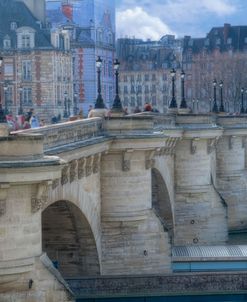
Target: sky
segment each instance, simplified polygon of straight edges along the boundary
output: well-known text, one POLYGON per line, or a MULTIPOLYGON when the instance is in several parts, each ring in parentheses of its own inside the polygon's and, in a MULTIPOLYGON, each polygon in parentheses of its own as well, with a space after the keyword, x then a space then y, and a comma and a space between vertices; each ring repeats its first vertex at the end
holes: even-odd
POLYGON ((182 37, 185 35, 189 35, 193 37, 205 37, 212 27, 223 26, 225 22, 234 25, 247 25, 247 0, 116 0, 116 9, 117 37, 133 37, 137 38, 159 40, 164 34, 173 34, 177 37, 182 37))

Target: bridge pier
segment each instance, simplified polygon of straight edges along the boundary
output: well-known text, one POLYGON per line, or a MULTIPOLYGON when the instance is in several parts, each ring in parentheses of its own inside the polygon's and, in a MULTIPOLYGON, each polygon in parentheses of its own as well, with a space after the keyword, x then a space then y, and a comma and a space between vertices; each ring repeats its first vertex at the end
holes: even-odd
POLYGON ((182 140, 178 142, 175 155, 175 186, 176 190, 175 205, 175 228, 174 245, 199 245, 222 244, 226 242, 227 238, 227 226, 226 207, 215 189, 214 182, 214 173, 213 169, 214 163, 216 138, 222 134, 221 128, 210 129, 211 125, 204 125, 203 132, 198 125, 192 129, 184 125, 184 135, 182 140))
POLYGON ((221 117, 218 123, 224 127, 224 135, 219 140, 217 146, 216 166, 217 172, 217 187, 228 205, 228 227, 230 232, 232 231, 247 230, 247 197, 246 174, 246 137, 245 132, 242 128, 241 124, 245 123, 246 119, 245 117, 233 117, 228 119, 221 117), (236 127, 237 123, 240 127, 236 127))
POLYGON ((171 269, 170 245, 168 232, 164 230, 159 220, 152 210, 151 189, 151 169, 146 167, 146 155, 145 151, 129 149, 111 153, 104 155, 102 160, 101 173, 102 211, 102 274, 107 275, 128 274, 160 273, 169 272, 171 269))

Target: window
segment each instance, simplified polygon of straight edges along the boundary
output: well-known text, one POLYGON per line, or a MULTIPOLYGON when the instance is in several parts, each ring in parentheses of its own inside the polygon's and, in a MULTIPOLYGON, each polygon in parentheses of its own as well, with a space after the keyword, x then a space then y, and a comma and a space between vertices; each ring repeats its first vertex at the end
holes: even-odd
POLYGON ((221 43, 221 39, 217 38, 216 41, 216 45, 220 45, 221 43))
POLYGON ((210 43, 208 42, 210 42, 209 39, 206 39, 204 43, 206 45, 204 46, 209 46, 210 43))
POLYGON ((31 38, 30 40, 30 35, 28 34, 23 34, 21 37, 21 47, 24 48, 30 48, 31 46, 30 42, 31 38))
POLYGON ((4 75, 7 76, 12 76, 14 75, 13 64, 5 63, 4 66, 4 75))
POLYGON ((12 105, 13 103, 13 88, 12 86, 8 86, 8 87, 5 94, 5 99, 6 97, 5 101, 8 105, 12 105))
POLYGON ((128 98, 129 97, 124 97, 124 106, 128 106, 129 101, 128 98))
POLYGON ((128 92, 128 86, 124 86, 124 94, 127 94, 128 92))
POLYGON ((153 95, 152 98, 152 105, 157 105, 156 95, 153 95))
POLYGON ((133 85, 131 85, 131 93, 135 93, 135 89, 133 85))
POLYGON ((122 78, 124 78, 124 82, 127 82, 128 80, 127 75, 123 75, 125 76, 122 78))
POLYGON ((134 107, 135 105, 135 98, 133 97, 131 97, 131 106, 134 107))
POLYGON ((165 82, 167 79, 167 74, 163 74, 163 77, 162 77, 165 82))
POLYGON ((22 104, 25 105, 32 105, 32 89, 28 87, 24 87, 22 93, 22 104))
POLYGON ((108 64, 108 76, 111 77, 112 77, 113 73, 113 66, 112 61, 109 61, 108 64))
POLYGON ((145 93, 149 93, 149 86, 147 85, 145 85, 145 93))
POLYGON ((152 81, 155 81, 156 79, 156 74, 152 74, 152 81))
POLYGON ((156 85, 152 85, 152 92, 155 93, 156 91, 156 85))
POLYGON ((141 93, 142 91, 142 86, 140 85, 138 85, 137 90, 138 93, 141 93))
POLYGON ((134 75, 131 75, 131 82, 134 82, 134 75))
POLYGON ((232 44, 232 38, 228 38, 227 41, 228 46, 230 44, 232 44))
POLYGON ((149 81, 149 74, 145 74, 145 81, 149 81))
POLYGON ((24 60, 26 61, 22 61, 22 79, 25 81, 30 81, 32 78, 32 68, 31 61, 29 60, 24 60))
POLYGON ((139 80, 139 83, 142 79, 141 74, 138 74, 137 79, 138 82, 139 80))
POLYGON ((244 38, 244 43, 247 44, 247 37, 244 38))
POLYGON ((142 98, 143 97, 139 96, 137 98, 137 104, 140 108, 142 105, 142 98))

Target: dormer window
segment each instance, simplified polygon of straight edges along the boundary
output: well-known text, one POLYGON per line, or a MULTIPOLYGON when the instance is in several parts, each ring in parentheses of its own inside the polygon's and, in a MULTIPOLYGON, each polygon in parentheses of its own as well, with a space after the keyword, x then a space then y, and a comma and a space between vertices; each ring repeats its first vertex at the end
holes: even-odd
POLYGON ((28 49, 36 47, 35 46, 35 30, 29 27, 20 27, 22 28, 18 28, 16 32, 17 32, 17 42, 18 48, 24 49, 28 49))
POLYGON ((11 41, 9 36, 8 35, 4 37, 3 41, 3 45, 4 49, 8 49, 11 48, 11 41))
POLYGON ((15 22, 11 22, 10 27, 10 29, 14 31, 15 30, 17 29, 17 23, 15 22))

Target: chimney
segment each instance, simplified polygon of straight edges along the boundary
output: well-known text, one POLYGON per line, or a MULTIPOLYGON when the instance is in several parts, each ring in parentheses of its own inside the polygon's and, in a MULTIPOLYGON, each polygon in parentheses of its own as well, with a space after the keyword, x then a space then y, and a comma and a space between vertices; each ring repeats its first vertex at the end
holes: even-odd
POLYGON ((227 23, 225 23, 223 29, 223 36, 224 42, 226 45, 227 39, 229 36, 230 29, 231 25, 227 23))

